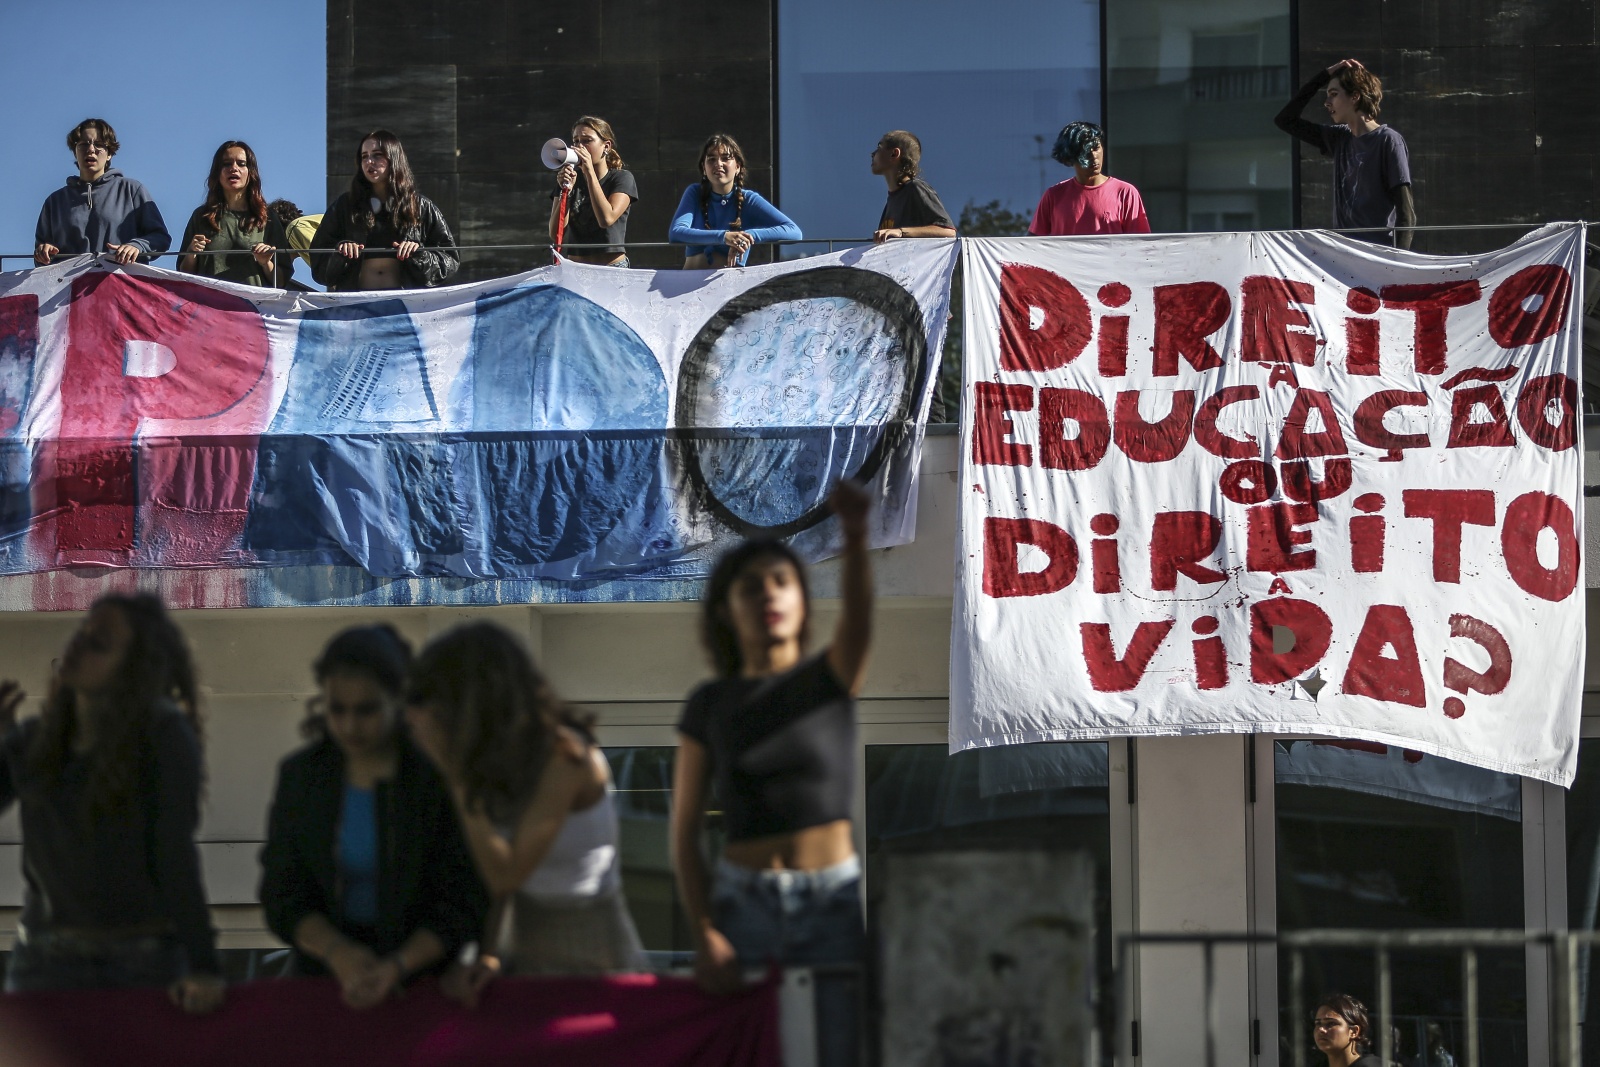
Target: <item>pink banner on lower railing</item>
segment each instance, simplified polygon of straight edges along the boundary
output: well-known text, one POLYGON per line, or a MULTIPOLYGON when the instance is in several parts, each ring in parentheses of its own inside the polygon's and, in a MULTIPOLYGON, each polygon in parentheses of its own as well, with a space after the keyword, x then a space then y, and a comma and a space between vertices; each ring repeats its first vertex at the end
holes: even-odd
POLYGON ((145 1067, 217 1067, 332 1067, 448 1067, 657 1065, 661 1067, 777 1067, 781 1062, 777 984, 771 981, 730 997, 709 997, 685 979, 643 975, 608 978, 509 978, 493 984, 477 1008, 469 1011, 443 998, 431 982, 420 983, 399 999, 361 1013, 344 1006, 331 979, 260 981, 230 988, 227 1006, 212 1016, 193 1018, 179 1013, 159 990, 28 993, 0 996, 0 1067, 145 1067))

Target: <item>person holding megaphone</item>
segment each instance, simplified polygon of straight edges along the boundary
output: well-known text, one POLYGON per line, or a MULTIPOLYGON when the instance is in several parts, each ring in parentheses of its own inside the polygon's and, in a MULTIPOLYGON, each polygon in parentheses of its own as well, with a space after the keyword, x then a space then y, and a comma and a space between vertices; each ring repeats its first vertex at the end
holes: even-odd
MULTIPOLYGON (((559 249, 564 245, 605 245, 601 248, 577 248, 561 255, 577 262, 624 267, 631 265, 625 246, 627 221, 632 203, 638 199, 638 185, 633 175, 626 169, 616 147, 614 129, 604 120, 594 116, 582 116, 573 123, 571 142, 557 171, 557 189, 553 192, 549 228, 551 241, 559 249)), ((546 145, 546 162, 560 162, 552 141, 546 145)))

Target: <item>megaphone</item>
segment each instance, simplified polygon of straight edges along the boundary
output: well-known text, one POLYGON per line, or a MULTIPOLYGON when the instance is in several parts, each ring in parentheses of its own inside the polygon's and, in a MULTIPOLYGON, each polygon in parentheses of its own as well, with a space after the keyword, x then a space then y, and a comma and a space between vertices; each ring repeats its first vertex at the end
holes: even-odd
POLYGON ((548 140, 541 149, 541 160, 547 168, 554 170, 568 164, 577 165, 577 155, 576 150, 570 147, 561 139, 557 137, 548 140))

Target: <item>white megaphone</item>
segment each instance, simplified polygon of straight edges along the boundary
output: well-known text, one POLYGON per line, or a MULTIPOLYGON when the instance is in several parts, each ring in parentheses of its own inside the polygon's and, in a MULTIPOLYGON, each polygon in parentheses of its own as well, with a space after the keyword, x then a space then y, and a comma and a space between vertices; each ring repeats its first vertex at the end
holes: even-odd
POLYGON ((543 146, 541 150, 541 160, 547 168, 554 170, 558 169, 565 165, 578 163, 576 150, 570 147, 561 138, 551 138, 543 146))

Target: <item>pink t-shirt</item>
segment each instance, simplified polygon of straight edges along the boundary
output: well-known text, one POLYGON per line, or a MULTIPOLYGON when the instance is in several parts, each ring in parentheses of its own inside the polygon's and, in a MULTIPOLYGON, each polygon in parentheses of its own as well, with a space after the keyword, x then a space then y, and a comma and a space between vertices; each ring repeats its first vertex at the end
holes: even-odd
POLYGON ((1074 176, 1044 191, 1029 229, 1030 234, 1055 236, 1135 233, 1151 233, 1142 198, 1134 186, 1109 175, 1106 181, 1092 188, 1085 188, 1074 176))

